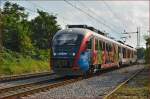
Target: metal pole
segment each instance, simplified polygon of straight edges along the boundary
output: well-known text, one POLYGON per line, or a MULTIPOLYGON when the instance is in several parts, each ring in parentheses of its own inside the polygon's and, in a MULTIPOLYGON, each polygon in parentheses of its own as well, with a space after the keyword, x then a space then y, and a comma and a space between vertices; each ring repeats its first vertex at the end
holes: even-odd
POLYGON ((141 41, 140 37, 141 35, 140 30, 140 26, 139 28, 139 46, 140 48, 141 41))
POLYGON ((137 26, 137 49, 139 46, 139 30, 137 26))

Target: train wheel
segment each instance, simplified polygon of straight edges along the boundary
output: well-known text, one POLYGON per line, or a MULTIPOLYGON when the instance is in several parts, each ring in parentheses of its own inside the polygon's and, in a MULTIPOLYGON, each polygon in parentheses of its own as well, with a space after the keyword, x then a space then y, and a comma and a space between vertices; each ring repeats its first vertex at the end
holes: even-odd
POLYGON ((93 75, 94 73, 94 68, 93 67, 95 66, 91 65, 89 70, 84 73, 83 75, 83 79, 89 78, 88 77, 93 75))
POLYGON ((91 72, 88 71, 84 72, 83 77, 83 79, 85 79, 89 77, 90 73, 91 72))
POLYGON ((91 64, 89 74, 92 75, 94 74, 95 67, 96 66, 92 65, 91 64))

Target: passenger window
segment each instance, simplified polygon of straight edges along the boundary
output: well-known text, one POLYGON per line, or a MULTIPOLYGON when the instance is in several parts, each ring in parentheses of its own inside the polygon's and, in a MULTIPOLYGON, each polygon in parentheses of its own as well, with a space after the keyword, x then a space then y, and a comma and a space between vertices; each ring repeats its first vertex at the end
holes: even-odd
POLYGON ((105 50, 105 42, 102 42, 102 49, 105 50))
POLYGON ((129 57, 128 58, 132 57, 131 56, 131 53, 129 49, 129 57))
POLYGON ((112 44, 109 44, 109 50, 111 53, 112 49, 112 44))
POLYGON ((118 52, 121 53, 121 49, 122 48, 118 47, 118 52))
POLYGON ((134 56, 134 52, 132 50, 132 59, 134 56))
POLYGON ((95 39, 95 50, 98 50, 98 41, 99 40, 95 39))
POLYGON ((126 50, 127 49, 123 48, 123 58, 126 58, 126 50))
POLYGON ((88 41, 87 49, 92 49, 92 46, 93 38, 89 38, 91 39, 88 41))
POLYGON ((102 50, 102 43, 99 39, 99 50, 102 50))
POLYGON ((106 42, 106 51, 109 51, 109 46, 106 42))

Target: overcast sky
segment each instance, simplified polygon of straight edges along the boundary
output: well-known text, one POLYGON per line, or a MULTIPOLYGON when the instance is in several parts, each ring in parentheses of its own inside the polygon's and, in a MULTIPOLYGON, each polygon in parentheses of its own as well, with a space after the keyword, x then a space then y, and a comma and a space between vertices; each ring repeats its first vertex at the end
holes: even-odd
MULTIPOLYGON (((145 44, 144 35, 148 35, 149 25, 149 2, 147 1, 97 1, 82 1, 78 0, 74 1, 69 1, 72 5, 80 9, 81 9, 80 11, 73 7, 64 1, 50 1, 46 0, 40 1, 37 0, 31 1, 26 0, 22 1, 13 0, 10 2, 16 3, 26 8, 26 11, 29 12, 29 20, 37 16, 36 9, 44 10, 45 11, 51 14, 53 14, 57 15, 57 20, 59 25, 64 29, 66 24, 84 24, 92 26, 102 31, 108 32, 110 36, 119 39, 123 36, 125 36, 126 35, 122 34, 125 29, 128 32, 135 32, 137 31, 137 27, 140 27, 141 35, 140 34, 141 41, 140 45, 145 47, 145 44), (87 15, 81 11, 85 11, 84 12, 88 13, 88 15, 87 15), (94 19, 88 16, 89 15, 90 15, 96 19, 94 19)), ((130 34, 131 38, 128 38, 126 43, 134 47, 136 47, 137 40, 136 39, 136 34, 130 34)), ((4 0, 1 3, 3 6, 4 0)))

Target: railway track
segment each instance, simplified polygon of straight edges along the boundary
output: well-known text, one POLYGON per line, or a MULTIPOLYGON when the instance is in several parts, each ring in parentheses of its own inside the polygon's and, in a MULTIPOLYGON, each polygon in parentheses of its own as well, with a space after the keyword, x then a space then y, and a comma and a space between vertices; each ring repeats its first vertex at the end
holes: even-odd
MULTIPOLYGON (((45 91, 56 87, 65 85, 71 83, 76 82, 83 79, 82 77, 69 78, 57 77, 52 78, 54 79, 49 79, 34 81, 35 82, 31 81, 27 83, 22 84, 18 84, 14 86, 12 86, 5 88, 1 88, 0 91, 0 99, 18 99, 22 97, 36 93, 45 91)), ((111 71, 115 70, 113 69, 109 69, 111 70, 107 70, 100 73, 96 74, 97 76, 105 73, 111 71)), ((39 77, 37 76, 33 76, 33 79, 35 77, 39 77)), ((87 77, 90 78, 94 76, 89 76, 91 77, 87 77)), ((28 77, 31 78, 32 78, 32 77, 28 77)), ((16 79, 11 79, 14 80, 16 79)))
MULTIPOLYGON (((133 79, 144 70, 144 68, 136 72, 132 75, 126 80, 121 83, 110 92, 103 97, 103 99, 114 99, 110 97, 120 88, 126 84, 133 79)), ((118 99, 120 98, 115 98, 118 99)))
POLYGON ((54 75, 54 73, 46 72, 41 72, 39 73, 32 73, 19 75, 5 76, 0 76, 0 82, 4 82, 13 81, 25 79, 33 78, 45 76, 52 75, 54 75))
MULTIPOLYGON (((113 90, 121 83, 130 78, 134 75, 139 72, 140 73, 144 67, 145 66, 139 65, 134 65, 133 67, 129 66, 129 67, 122 68, 113 70, 114 71, 109 71, 101 73, 100 74, 100 75, 93 77, 89 77, 89 79, 79 81, 72 84, 68 84, 68 85, 56 88, 50 89, 46 92, 39 93, 30 95, 26 97, 26 95, 23 99, 56 99, 61 99, 59 98, 66 99, 73 99, 71 98, 80 99, 80 98, 87 99, 103 99, 105 95, 109 94, 109 92, 113 90), (73 96, 75 97, 72 97, 73 96)), ((115 99, 117 98, 113 98, 111 99, 115 99)))
POLYGON ((42 81, 29 83, 19 85, 7 88, 1 89, 0 90, 1 90, 0 95, 0 99, 19 99, 24 96, 32 94, 39 92, 48 90, 52 88, 65 85, 71 83, 75 82, 82 79, 81 78, 81 77, 65 79, 62 77, 58 78, 55 79, 42 81))

